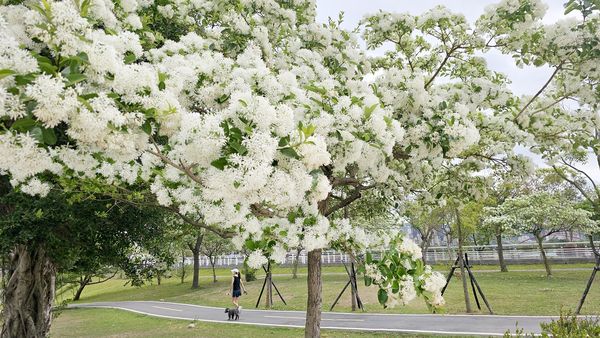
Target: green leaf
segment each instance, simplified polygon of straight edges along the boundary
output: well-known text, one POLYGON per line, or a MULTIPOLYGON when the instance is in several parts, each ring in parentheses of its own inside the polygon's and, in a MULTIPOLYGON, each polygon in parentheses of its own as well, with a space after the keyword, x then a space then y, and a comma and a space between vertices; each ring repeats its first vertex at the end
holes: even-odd
POLYGON ((369 276, 364 276, 365 286, 369 287, 372 283, 372 278, 368 277, 369 276))
POLYGON ((16 72, 10 69, 0 69, 0 79, 2 79, 6 77, 11 75, 16 74, 16 72))
POLYGON ((56 74, 56 73, 58 69, 57 67, 49 63, 43 62, 38 62, 38 65, 40 69, 44 72, 48 74, 56 74))
MULTIPOLYGON (((125 55, 124 59, 124 63, 126 64, 130 64, 136 61, 137 58, 136 57, 133 53, 129 52, 128 51, 125 55)), ((160 79, 160 76, 159 77, 160 79)))
POLYGON ((372 254, 369 252, 367 252, 366 255, 366 263, 371 263, 373 261, 372 254))
POLYGON ((142 126, 142 130, 147 134, 150 135, 152 134, 152 127, 151 122, 148 118, 143 124, 142 126))
POLYGON ((307 85, 303 87, 306 89, 306 90, 318 93, 322 95, 325 95, 327 91, 326 90, 325 88, 314 86, 316 85, 307 85))
POLYGON ((299 155, 294 148, 290 147, 286 147, 279 150, 284 154, 284 155, 295 159, 299 159, 300 157, 299 155))
POLYGON ((220 98, 215 99, 216 102, 220 104, 223 104, 224 103, 229 99, 230 95, 226 94, 224 94, 219 97, 220 98))
POLYGON ((82 81, 83 81, 87 78, 86 75, 77 73, 72 73, 74 74, 69 74, 65 76, 68 81, 66 84, 66 86, 70 86, 82 81))
POLYGON ((57 137, 53 129, 43 128, 42 131, 43 142, 47 145, 52 145, 56 144, 57 141, 57 137))
POLYGON ((247 148, 240 143, 238 142, 230 142, 230 147, 234 149, 236 153, 241 154, 239 155, 244 155, 248 152, 247 148))
POLYGON ((304 134, 306 138, 308 138, 313 135, 316 129, 316 126, 311 124, 306 127, 302 129, 303 133, 304 134))
POLYGON ((23 86, 29 84, 35 80, 36 76, 33 74, 28 74, 24 75, 16 75, 15 78, 15 83, 20 86, 23 86))
POLYGON ((36 127, 38 126, 34 127, 29 131, 31 136, 38 141, 38 142, 43 144, 44 143, 43 134, 41 127, 36 127))
POLYGON ((225 167, 228 163, 227 159, 224 157, 222 157, 218 159, 211 162, 211 165, 216 168, 220 170, 224 170, 225 167))
POLYGON ((37 125, 37 122, 31 118, 27 117, 15 121, 11 126, 11 129, 21 132, 24 132, 29 130, 33 127, 37 125))
POLYGON ((279 147, 283 147, 289 144, 289 136, 285 136, 285 137, 280 138, 278 145, 279 147))
POLYGON ((398 293, 400 288, 398 280, 394 280, 392 284, 392 293, 398 293))
POLYGON ((388 295, 386 290, 382 289, 379 289, 378 294, 378 300, 381 305, 385 306, 386 303, 388 299, 388 295))
POLYGON ((377 108, 378 104, 373 104, 372 106, 368 107, 365 108, 365 115, 364 113, 365 120, 368 120, 371 116, 374 110, 377 108))

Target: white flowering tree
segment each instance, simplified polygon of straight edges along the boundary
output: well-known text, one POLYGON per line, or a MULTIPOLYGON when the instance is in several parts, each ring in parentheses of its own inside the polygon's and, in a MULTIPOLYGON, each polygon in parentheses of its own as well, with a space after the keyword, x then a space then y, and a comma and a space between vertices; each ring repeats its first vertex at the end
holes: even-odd
POLYGON ((592 206, 597 215, 600 211, 600 196, 597 179, 593 172, 600 170, 600 123, 599 98, 600 70, 598 66, 600 59, 600 38, 597 33, 600 29, 600 4, 596 1, 569 0, 565 2, 565 14, 569 15, 552 24, 542 22, 546 7, 540 0, 520 0, 516 1, 504 1, 489 9, 488 13, 478 24, 482 30, 488 31, 494 38, 492 43, 503 53, 513 56, 519 66, 549 67, 551 71, 549 77, 540 88, 536 88, 532 93, 519 99, 518 108, 514 113, 518 126, 532 135, 532 150, 541 154, 560 176, 578 190, 592 206))
MULTIPOLYGON (((247 264, 257 268, 269 259, 279 261, 287 250, 300 245, 309 252, 306 336, 319 337, 321 305, 321 249, 340 245, 357 254, 373 247, 398 247, 404 240, 367 232, 334 214, 359 199, 367 189, 385 196, 403 196, 428 184, 434 176, 447 183, 439 186, 474 196, 481 194, 480 185, 472 183, 471 174, 499 165, 522 169, 525 161, 513 154, 514 143, 526 136, 513 121, 513 111, 518 104, 506 86, 505 76, 489 70, 476 52, 492 47, 486 36, 493 22, 481 29, 470 27, 463 16, 439 7, 418 16, 382 13, 364 18, 364 36, 370 49, 392 40, 396 48, 382 59, 369 60, 360 49, 355 35, 341 29, 336 21, 317 25, 313 0, 176 1, 44 1, 0 7, 0 173, 9 177, 14 188, 34 196, 43 196, 66 182, 97 182, 115 189, 146 186, 160 205, 214 232, 232 234, 235 246, 251 250, 247 264)), ((378 265, 392 284, 378 284, 384 290, 400 290, 393 281, 407 283, 410 274, 416 293, 430 292, 433 305, 442 303, 435 290, 439 283, 425 281, 431 275, 428 269, 414 264, 411 272, 390 263, 395 257, 378 265)), ((409 251, 402 256, 415 264, 417 253, 409 251)), ((425 198, 441 198, 442 190, 425 198)), ((520 20, 509 16, 503 21, 520 20)))
POLYGON ((548 278, 553 274, 543 246, 545 238, 560 231, 577 230, 587 233, 598 231, 598 223, 591 219, 592 214, 588 211, 580 208, 573 202, 557 195, 542 192, 509 199, 499 206, 487 209, 488 216, 484 222, 498 225, 515 234, 531 234, 536 239, 548 278))

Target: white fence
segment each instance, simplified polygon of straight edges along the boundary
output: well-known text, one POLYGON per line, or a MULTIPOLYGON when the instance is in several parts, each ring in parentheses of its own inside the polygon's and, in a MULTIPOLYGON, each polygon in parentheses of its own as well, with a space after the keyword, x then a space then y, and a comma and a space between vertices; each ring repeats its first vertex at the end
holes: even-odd
MULTIPOLYGON (((565 243, 545 243, 544 247, 547 257, 553 262, 594 262, 594 254, 588 242, 569 242, 565 243)), ((504 259, 508 263, 534 263, 543 262, 537 244, 503 244, 504 259)), ((498 254, 496 245, 488 245, 484 246, 467 246, 463 249, 468 255, 470 262, 478 264, 494 264, 498 262, 498 254)), ((457 251, 456 247, 430 247, 425 254, 425 258, 428 264, 445 263, 456 260, 457 251)), ((322 256, 322 263, 326 265, 337 265, 350 262, 350 258, 347 254, 330 250, 325 250, 322 256)), ((216 262, 217 267, 241 266, 245 257, 241 254, 235 253, 227 255, 218 256, 216 262)), ((285 264, 292 265, 295 259, 296 252, 289 252, 285 264)), ((203 267, 210 267, 209 257, 201 256, 199 264, 203 267)), ((307 261, 306 252, 302 251, 299 256, 299 265, 305 265, 307 261)), ((186 257, 186 264, 192 264, 192 257, 186 257)), ((600 248, 600 242, 596 242, 596 246, 600 248)))

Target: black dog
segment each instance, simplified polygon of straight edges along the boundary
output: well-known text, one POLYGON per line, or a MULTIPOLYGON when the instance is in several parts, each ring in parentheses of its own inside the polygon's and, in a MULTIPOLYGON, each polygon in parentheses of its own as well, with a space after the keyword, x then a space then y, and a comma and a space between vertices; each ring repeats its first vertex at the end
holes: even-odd
POLYGON ((239 314, 240 312, 238 308, 234 308, 230 309, 231 308, 226 308, 224 313, 228 313, 228 320, 238 320, 239 318, 239 314))

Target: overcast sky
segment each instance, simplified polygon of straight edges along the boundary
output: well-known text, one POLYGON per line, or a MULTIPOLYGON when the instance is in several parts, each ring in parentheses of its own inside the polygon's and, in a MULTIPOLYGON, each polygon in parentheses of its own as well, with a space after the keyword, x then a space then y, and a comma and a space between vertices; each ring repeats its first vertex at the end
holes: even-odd
MULTIPOLYGON (((437 5, 442 4, 454 12, 462 13, 469 21, 474 22, 484 11, 485 7, 499 1, 491 0, 317 0, 317 13, 319 22, 326 22, 329 17, 337 18, 339 12, 344 11, 344 27, 348 29, 354 29, 363 16, 381 10, 393 12, 406 12, 416 15, 420 14, 437 5)), ((511 57, 503 55, 497 52, 493 52, 484 55, 490 68, 508 75, 512 82, 511 87, 516 93, 533 95, 547 80, 551 73, 548 67, 530 67, 520 68, 516 67, 511 57)), ((544 18, 545 23, 552 23, 564 17, 563 3, 567 0, 545 0, 548 9, 544 18)), ((600 170, 590 162, 581 168, 600 179, 600 170)), ((543 165, 543 161, 537 156, 526 151, 538 165, 543 165)))

